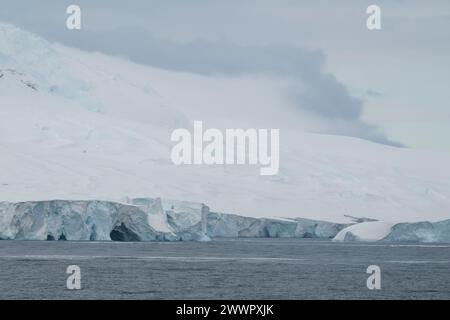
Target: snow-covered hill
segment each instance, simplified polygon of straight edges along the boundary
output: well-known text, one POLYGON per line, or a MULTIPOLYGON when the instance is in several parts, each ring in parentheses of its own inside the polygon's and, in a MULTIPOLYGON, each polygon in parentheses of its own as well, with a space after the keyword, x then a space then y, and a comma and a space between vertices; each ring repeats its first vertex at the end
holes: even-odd
POLYGON ((219 76, 209 77, 162 70, 135 64, 124 59, 80 51, 52 43, 9 25, 0 23, 0 201, 30 201, 60 199, 121 201, 126 197, 159 197, 205 203, 214 211, 257 217, 299 217, 348 223, 344 214, 393 221, 435 221, 450 218, 450 155, 387 146, 349 137, 313 134, 302 131, 304 118, 285 102, 276 85, 261 77, 224 78, 219 76), (194 120, 202 120, 207 127, 248 127, 281 128, 280 171, 277 176, 259 176, 259 167, 237 166, 174 166, 170 159, 171 142, 170 135, 174 129, 192 126, 194 120))

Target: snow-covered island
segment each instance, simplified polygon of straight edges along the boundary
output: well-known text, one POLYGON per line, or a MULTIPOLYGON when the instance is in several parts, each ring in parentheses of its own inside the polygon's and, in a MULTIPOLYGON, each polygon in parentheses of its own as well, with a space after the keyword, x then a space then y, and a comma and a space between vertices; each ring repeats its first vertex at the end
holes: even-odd
POLYGON ((340 241, 399 241, 450 242, 450 154, 396 147, 342 135, 310 133, 302 128, 305 115, 301 115, 278 93, 286 87, 263 77, 216 77, 165 70, 136 64, 121 58, 69 48, 0 22, 0 238, 32 240, 84 240, 151 241, 206 240, 216 237, 276 237, 325 238, 340 241), (171 132, 178 128, 189 128, 195 120, 202 120, 207 127, 280 128, 280 168, 277 176, 260 176, 257 168, 249 166, 174 165, 170 160, 171 132), (371 219, 346 218, 346 213, 371 219))

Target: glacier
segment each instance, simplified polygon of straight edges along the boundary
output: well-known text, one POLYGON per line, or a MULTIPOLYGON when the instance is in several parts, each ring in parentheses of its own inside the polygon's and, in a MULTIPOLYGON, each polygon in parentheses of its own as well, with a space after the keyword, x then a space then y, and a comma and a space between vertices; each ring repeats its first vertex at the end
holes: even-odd
POLYGON ((107 240, 136 241, 169 240, 176 238, 172 233, 159 230, 151 224, 151 216, 159 214, 158 210, 145 211, 136 206, 105 201, 72 201, 56 200, 52 201, 44 201, 13 203, 0 203, 0 239, 27 240, 107 240))
POLYGON ((434 222, 429 222, 403 223, 399 223, 393 226, 390 232, 383 240, 390 241, 409 241, 414 242, 437 243, 439 242, 444 243, 450 243, 450 219, 442 221, 434 222))
POLYGON ((7 202, 0 203, 0 239, 7 240, 66 240, 91 241, 208 241, 212 238, 224 237, 229 238, 244 238, 248 237, 265 238, 331 238, 348 225, 323 221, 304 219, 276 219, 247 217, 231 214, 211 212, 208 206, 201 203, 153 198, 127 198, 125 203, 94 200, 77 201, 69 200, 35 201, 13 203, 7 202))
POLYGON ((395 241, 448 241, 448 222, 450 215, 450 154, 387 146, 349 137, 304 132, 298 124, 302 116, 293 111, 279 92, 282 88, 266 79, 235 79, 175 72, 131 63, 125 59, 69 48, 0 22, 0 202, 0 239, 131 241, 206 241, 212 238, 267 237, 325 238, 343 241, 380 241, 384 239, 395 241), (194 119, 203 119, 208 126, 220 128, 235 127, 281 128, 282 132, 280 155, 283 159, 278 176, 262 177, 249 166, 174 166, 170 159, 170 133, 179 127, 188 128, 194 119), (349 221, 350 214, 362 217, 349 221))
POLYGON ((0 240, 61 240, 84 241, 208 241, 214 238, 310 238, 333 239, 333 241, 381 241, 450 242, 450 220, 431 222, 396 223, 385 221, 367 221, 367 218, 355 218, 353 223, 338 223, 300 218, 257 218, 211 211, 206 204, 194 202, 144 197, 142 198, 126 198, 124 202, 119 202, 96 200, 60 200, 17 202, 0 202, 0 240))
MULTIPOLYGON (((123 196, 142 197, 153 195, 163 198, 205 202, 216 212, 232 213, 255 218, 295 219, 299 217, 336 223, 348 223, 347 214, 384 220, 397 216, 403 222, 438 221, 450 218, 450 172, 446 163, 450 162, 450 154, 387 146, 349 137, 305 132, 299 122, 304 118, 285 103, 284 88, 265 79, 235 79, 175 72, 132 63, 126 59, 65 47, 0 21, 0 169, 0 201, 18 202, 54 199, 77 200, 92 200, 103 199, 120 202, 123 196), (207 127, 224 128, 277 128, 281 129, 280 170, 276 177, 261 177, 252 166, 175 166, 171 161, 171 133, 178 128, 190 128, 195 119, 201 119, 207 127)), ((170 219, 182 219, 174 213, 170 219)), ((274 224, 269 231, 277 232, 274 224)))
POLYGON ((298 218, 295 219, 289 218, 282 219, 278 218, 258 218, 246 217, 233 214, 228 214, 212 212, 208 216, 208 235, 215 237, 242 238, 247 237, 280 238, 332 238, 341 230, 347 226, 347 224, 336 223, 314 220, 298 218))
POLYGON ((450 243, 450 220, 442 220, 444 221, 431 222, 427 221, 415 222, 400 222, 376 221, 357 223, 347 227, 338 232, 333 239, 335 241, 383 241, 406 242, 442 243, 450 243))

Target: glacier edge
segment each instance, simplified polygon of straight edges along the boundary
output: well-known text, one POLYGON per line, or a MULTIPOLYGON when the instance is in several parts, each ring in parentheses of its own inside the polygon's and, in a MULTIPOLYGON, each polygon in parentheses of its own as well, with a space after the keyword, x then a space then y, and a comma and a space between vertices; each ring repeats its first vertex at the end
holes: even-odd
POLYGON ((363 220, 347 224, 299 218, 256 218, 211 211, 209 207, 202 203, 156 198, 127 198, 125 202, 94 200, 59 200, 14 202, 0 202, 0 240, 65 240, 88 241, 208 241, 212 238, 313 238, 332 239, 336 241, 404 241, 427 242, 450 242, 450 219, 437 222, 394 223, 383 221, 371 221, 363 220))

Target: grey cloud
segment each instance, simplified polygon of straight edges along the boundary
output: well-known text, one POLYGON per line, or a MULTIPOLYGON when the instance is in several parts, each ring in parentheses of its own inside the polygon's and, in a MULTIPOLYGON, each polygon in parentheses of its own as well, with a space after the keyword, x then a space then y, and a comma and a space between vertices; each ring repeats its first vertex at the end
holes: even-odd
POLYGON ((327 124, 326 133, 330 133, 353 136, 395 146, 401 145, 386 138, 376 126, 364 122, 361 117, 365 103, 360 99, 351 96, 345 86, 332 75, 324 72, 323 68, 326 57, 322 52, 309 50, 300 47, 279 45, 257 46, 241 46, 225 40, 217 42, 199 40, 185 43, 178 43, 157 38, 143 29, 135 27, 117 29, 112 32, 97 33, 91 32, 70 33, 66 38, 66 42, 79 48, 90 50, 95 49, 110 54, 126 56, 133 61, 161 68, 207 75, 220 74, 227 75, 262 74, 282 76, 301 81, 306 87, 306 91, 293 93, 290 98, 299 108, 325 120, 327 124))
POLYGON ((373 97, 378 98, 383 96, 383 94, 375 90, 369 89, 370 90, 366 90, 365 95, 369 97, 373 97))
MULTIPOLYGON (((154 36, 142 27, 123 27, 107 32, 101 32, 87 29, 77 32, 69 31, 63 28, 55 28, 52 22, 48 24, 28 20, 25 24, 32 30, 44 35, 48 39, 58 41, 84 50, 99 51, 108 54, 125 56, 135 62, 171 70, 183 71, 207 75, 218 74, 231 75, 254 74, 261 74, 282 76, 301 81, 308 89, 304 92, 293 92, 290 98, 299 108, 327 121, 327 132, 354 136, 392 145, 398 145, 379 132, 378 128, 361 120, 361 116, 364 106, 364 101, 351 96, 344 85, 332 76, 323 71, 326 58, 322 52, 310 50, 292 45, 283 45, 275 44, 263 46, 253 45, 239 45, 226 40, 216 41, 197 40, 183 43, 162 39, 154 36)), ((129 20, 128 25, 134 25, 129 20)))
MULTIPOLYGON (((49 39, 85 49, 126 56, 137 62, 154 65, 162 68, 207 74, 219 73, 233 75, 248 73, 278 74, 307 82, 308 92, 291 92, 291 98, 301 109, 314 114, 329 122, 330 132, 338 132, 392 144, 377 128, 361 120, 365 101, 350 96, 343 84, 324 72, 325 55, 294 47, 300 45, 321 48, 331 57, 330 66, 351 84, 360 88, 365 84, 352 68, 363 68, 367 65, 379 65, 371 75, 373 84, 384 91, 379 103, 394 96, 399 103, 419 110, 424 105, 438 115, 443 101, 448 101, 448 92, 443 84, 432 88, 421 85, 424 80, 436 75, 435 82, 446 83, 448 77, 444 71, 449 65, 448 55, 450 44, 450 2, 446 0, 435 0, 432 5, 421 0, 377 0, 382 9, 382 32, 369 32, 365 27, 366 7, 374 2, 369 0, 336 2, 327 0, 255 0, 233 1, 134 0, 130 2, 118 0, 76 0, 82 8, 84 34, 65 31, 66 6, 75 2, 68 0, 53 1, 1 0, 0 19, 40 34, 49 39), (396 84, 395 92, 390 92, 379 78, 385 72, 390 75, 389 81, 407 82, 415 96, 413 104, 400 82, 396 84), (137 26, 132 28, 99 33, 120 26, 137 26), (225 41, 215 41, 225 36, 241 46, 225 41), (214 41, 192 41, 200 38, 214 41), (256 44, 274 44, 265 47, 256 44), (391 68, 398 61, 398 68, 391 68), (288 43, 283 47, 275 44, 288 43), (173 42, 160 39, 173 39, 173 42), (175 41, 191 41, 183 43, 175 41)), ((381 106, 377 121, 394 135, 403 132, 399 137, 411 136, 410 142, 416 140, 418 128, 400 125, 392 130, 391 112, 384 113, 381 106), (387 127, 382 120, 389 120, 387 127)), ((448 141, 429 125, 425 133, 433 132, 447 147, 448 141)), ((376 94, 364 93, 362 99, 376 98, 376 94)))

